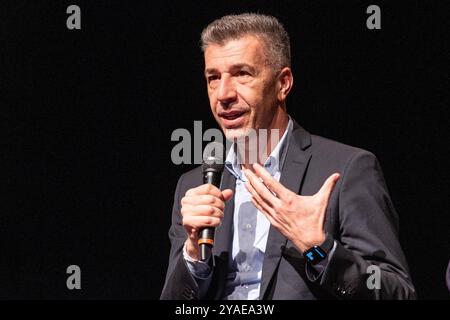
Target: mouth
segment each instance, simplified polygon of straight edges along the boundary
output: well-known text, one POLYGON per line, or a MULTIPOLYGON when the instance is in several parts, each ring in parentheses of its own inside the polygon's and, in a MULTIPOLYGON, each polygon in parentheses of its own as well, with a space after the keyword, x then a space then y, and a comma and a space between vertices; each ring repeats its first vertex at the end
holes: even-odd
POLYGON ((236 110, 230 110, 232 111, 221 112, 217 115, 221 118, 222 122, 222 123, 227 129, 230 128, 235 128, 240 126, 243 124, 245 116, 247 112, 246 111, 236 110))

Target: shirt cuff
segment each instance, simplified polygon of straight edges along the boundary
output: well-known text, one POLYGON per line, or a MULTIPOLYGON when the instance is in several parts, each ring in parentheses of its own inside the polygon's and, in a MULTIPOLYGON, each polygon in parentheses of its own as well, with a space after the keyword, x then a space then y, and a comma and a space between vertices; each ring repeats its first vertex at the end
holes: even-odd
POLYGON ((204 279, 210 278, 209 277, 211 273, 211 269, 209 265, 209 257, 207 261, 202 261, 196 260, 189 256, 186 249, 186 245, 184 245, 183 248, 183 257, 187 264, 187 266, 191 274, 195 277, 199 279, 206 280, 204 279))

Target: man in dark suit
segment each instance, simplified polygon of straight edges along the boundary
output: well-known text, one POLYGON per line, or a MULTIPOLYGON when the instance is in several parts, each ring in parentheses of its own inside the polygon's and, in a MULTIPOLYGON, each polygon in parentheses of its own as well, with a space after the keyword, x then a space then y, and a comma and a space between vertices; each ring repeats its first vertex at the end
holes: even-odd
POLYGON ((290 47, 288 34, 275 18, 258 14, 228 15, 211 23, 202 33, 202 46, 205 58, 205 72, 211 109, 226 138, 234 143, 227 156, 220 189, 202 182, 202 170, 198 168, 184 174, 179 180, 175 194, 170 232, 171 248, 169 265, 161 299, 402 299, 415 298, 415 291, 410 278, 406 261, 398 241, 398 218, 388 193, 380 167, 374 155, 369 152, 310 134, 288 116, 286 109, 286 98, 293 85, 293 78, 290 67, 290 47), (198 231, 206 227, 217 227, 212 257, 206 261, 199 260, 198 231), (248 137, 254 131, 260 147, 255 161, 251 161, 253 149, 244 137, 248 137))

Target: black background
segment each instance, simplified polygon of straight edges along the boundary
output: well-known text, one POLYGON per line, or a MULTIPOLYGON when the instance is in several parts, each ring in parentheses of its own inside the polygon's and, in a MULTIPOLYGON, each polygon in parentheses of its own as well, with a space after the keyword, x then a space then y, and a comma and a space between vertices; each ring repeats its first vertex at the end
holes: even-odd
POLYGON ((1 122, 0 275, 0 299, 157 299, 162 288, 169 250, 168 233, 173 193, 179 175, 193 166, 171 163, 171 134, 177 127, 193 131, 193 120, 202 120, 204 129, 216 126, 210 112, 202 71, 204 62, 198 44, 200 31, 212 20, 225 14, 249 11, 276 15, 285 26, 291 38, 295 84, 288 100, 288 112, 310 132, 372 151, 380 160, 393 201, 400 216, 400 237, 420 299, 449 298, 445 283, 445 271, 449 260, 448 117, 448 7, 445 2, 407 1, 394 3, 386 1, 190 1, 177 3, 159 1, 2 1, 0 13, 0 115, 1 122), (70 291, 66 286, 66 268, 74 263, 82 269, 82 289, 70 291), (368 30, 366 9, 371 3, 381 6, 382 30, 368 30), (68 30, 66 9, 71 3, 81 7, 82 30, 68 30))

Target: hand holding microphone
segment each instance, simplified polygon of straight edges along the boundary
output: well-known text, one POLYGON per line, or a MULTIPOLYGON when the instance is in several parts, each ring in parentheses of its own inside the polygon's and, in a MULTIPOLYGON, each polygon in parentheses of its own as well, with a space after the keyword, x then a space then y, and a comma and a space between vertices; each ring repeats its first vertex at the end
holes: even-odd
POLYGON ((181 201, 181 205, 182 223, 187 232, 188 237, 185 243, 188 255, 194 259, 204 261, 208 259, 211 254, 211 250, 214 244, 214 228, 218 226, 222 219, 226 201, 232 197, 232 191, 228 189, 222 191, 219 189, 221 177, 224 166, 224 158, 223 145, 214 142, 207 145, 204 151, 202 168, 203 174, 203 185, 188 190, 181 201))

